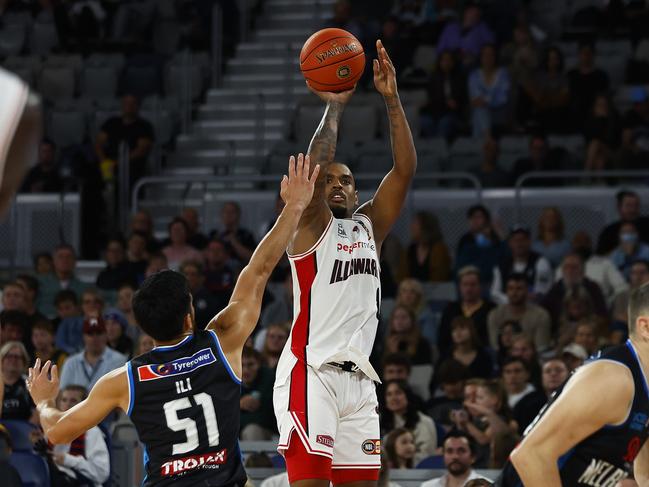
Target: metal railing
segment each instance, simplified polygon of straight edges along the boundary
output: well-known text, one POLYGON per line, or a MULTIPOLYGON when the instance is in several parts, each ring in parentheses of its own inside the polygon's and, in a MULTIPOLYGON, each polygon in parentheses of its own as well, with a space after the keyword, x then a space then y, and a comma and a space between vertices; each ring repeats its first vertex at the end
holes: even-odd
POLYGON ((514 189, 515 193, 515 204, 516 218, 520 219, 522 204, 522 192, 525 188, 524 183, 535 180, 566 180, 581 179, 583 180, 604 179, 644 178, 645 182, 649 181, 649 170, 642 171, 626 170, 622 170, 614 171, 610 170, 596 171, 578 171, 570 170, 568 171, 536 171, 525 173, 516 180, 514 189))

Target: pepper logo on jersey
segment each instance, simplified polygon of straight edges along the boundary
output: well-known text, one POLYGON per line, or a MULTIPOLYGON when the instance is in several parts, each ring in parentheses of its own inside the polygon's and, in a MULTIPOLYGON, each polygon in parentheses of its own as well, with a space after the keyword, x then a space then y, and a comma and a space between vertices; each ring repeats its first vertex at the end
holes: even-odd
POLYGON ((205 348, 188 357, 183 357, 164 364, 150 364, 137 367, 139 382, 161 379, 167 377, 185 374, 193 371, 203 366, 216 362, 216 358, 210 348, 205 348))

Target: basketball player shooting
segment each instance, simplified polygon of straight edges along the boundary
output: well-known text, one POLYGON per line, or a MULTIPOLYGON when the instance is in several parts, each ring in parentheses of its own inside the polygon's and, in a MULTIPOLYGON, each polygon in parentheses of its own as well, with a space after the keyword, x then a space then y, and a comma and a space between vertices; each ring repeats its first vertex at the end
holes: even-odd
POLYGON ((377 329, 381 298, 379 256, 381 245, 399 215, 416 168, 417 159, 410 129, 398 95, 395 69, 381 42, 377 41, 378 59, 373 61, 374 85, 384 99, 388 112, 394 164, 371 200, 358 207, 358 196, 353 175, 347 165, 334 161, 339 121, 353 91, 337 93, 312 91, 326 103, 324 116, 309 146, 310 159, 322 167, 312 200, 302 215, 297 231, 288 248, 294 283, 294 321, 289 339, 278 364, 274 395, 274 406, 280 433, 279 451, 285 455, 290 484, 295 487, 328 487, 330 480, 334 485, 347 484, 362 487, 376 485, 380 467, 380 436, 375 383, 379 379, 369 360, 377 329))
POLYGON ((145 447, 145 486, 242 486, 247 480, 238 446, 242 357, 243 346, 258 322, 263 294, 268 279, 297 228, 302 213, 311 200, 319 170, 317 166, 309 178, 309 159, 300 154, 297 159, 290 157, 288 176, 282 180, 281 195, 286 205, 274 226, 258 246, 249 263, 240 275, 228 306, 211 321, 206 330, 194 330, 194 313, 187 281, 182 274, 169 270, 162 271, 146 279, 133 298, 133 308, 138 325, 155 340, 156 346, 152 351, 130 360, 125 366, 103 376, 92 389, 87 399, 65 412, 58 411, 54 402, 59 389, 58 369, 48 361, 42 366, 39 359, 29 371, 28 388, 40 415, 40 420, 48 440, 55 444, 68 443, 102 420, 115 408, 120 408, 130 416, 145 447))
POLYGON ((529 487, 615 486, 633 472, 638 486, 649 486, 649 449, 645 443, 649 432, 649 391, 646 379, 649 361, 649 284, 632 291, 629 298, 629 338, 626 344, 614 347, 580 368, 555 394, 526 432, 524 439, 514 451, 495 485, 506 487, 522 486, 529 487))

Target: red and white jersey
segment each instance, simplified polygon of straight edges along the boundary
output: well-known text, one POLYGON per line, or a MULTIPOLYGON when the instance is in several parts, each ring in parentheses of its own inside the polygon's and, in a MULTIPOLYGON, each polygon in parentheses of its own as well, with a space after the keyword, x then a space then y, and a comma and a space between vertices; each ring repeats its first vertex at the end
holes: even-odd
POLYGON ((297 361, 302 361, 317 370, 323 363, 352 361, 371 379, 379 381, 378 376, 370 364, 369 357, 373 347, 378 325, 379 307, 381 299, 379 259, 371 221, 367 216, 356 212, 351 219, 337 219, 332 217, 325 231, 316 244, 308 252, 288 257, 292 268, 294 297, 294 319, 290 335, 279 361, 277 371, 277 384, 281 384, 290 374, 297 361))

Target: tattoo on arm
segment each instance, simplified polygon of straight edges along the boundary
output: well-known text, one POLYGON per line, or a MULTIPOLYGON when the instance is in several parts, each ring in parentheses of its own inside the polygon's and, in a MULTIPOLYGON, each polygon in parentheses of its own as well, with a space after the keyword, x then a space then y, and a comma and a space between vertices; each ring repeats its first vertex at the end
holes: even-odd
POLYGON ((335 155, 338 132, 338 127, 344 108, 344 104, 337 102, 329 102, 325 110, 325 113, 313 137, 308 149, 308 154, 313 162, 321 164, 321 170, 323 164, 332 161, 335 155))

